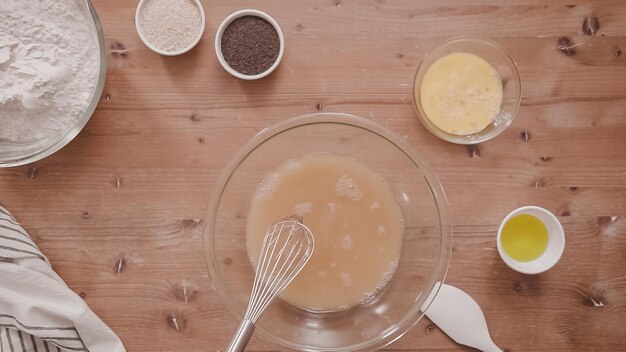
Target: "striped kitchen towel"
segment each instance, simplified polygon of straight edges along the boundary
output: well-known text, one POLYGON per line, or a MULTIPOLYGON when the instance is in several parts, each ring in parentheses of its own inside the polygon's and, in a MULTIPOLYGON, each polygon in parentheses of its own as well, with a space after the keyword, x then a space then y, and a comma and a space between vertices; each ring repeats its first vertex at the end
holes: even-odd
POLYGON ((30 237, 6 209, 0 206, 0 352, 125 352, 125 348, 116 334, 96 316, 79 296, 74 293, 52 269, 48 260, 41 252, 30 237))

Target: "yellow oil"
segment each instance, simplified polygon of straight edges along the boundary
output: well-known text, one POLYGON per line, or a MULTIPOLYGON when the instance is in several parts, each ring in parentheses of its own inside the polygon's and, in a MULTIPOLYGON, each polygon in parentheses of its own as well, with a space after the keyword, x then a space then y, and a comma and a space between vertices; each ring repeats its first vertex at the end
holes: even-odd
POLYGON ((520 214, 513 217, 507 221, 503 228, 501 236, 501 243, 504 250, 510 257, 518 261, 527 262, 537 259, 543 254, 547 247, 548 243, 548 231, 544 223, 536 217, 528 214, 520 214))

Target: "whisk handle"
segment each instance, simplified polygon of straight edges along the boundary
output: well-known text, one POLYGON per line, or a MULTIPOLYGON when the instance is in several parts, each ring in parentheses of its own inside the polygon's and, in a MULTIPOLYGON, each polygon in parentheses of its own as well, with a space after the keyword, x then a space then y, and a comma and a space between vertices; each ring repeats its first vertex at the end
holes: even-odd
POLYGON ((254 331, 255 327, 254 323, 251 320, 243 319, 240 324, 237 330, 225 352, 239 352, 244 351, 247 344, 254 331))

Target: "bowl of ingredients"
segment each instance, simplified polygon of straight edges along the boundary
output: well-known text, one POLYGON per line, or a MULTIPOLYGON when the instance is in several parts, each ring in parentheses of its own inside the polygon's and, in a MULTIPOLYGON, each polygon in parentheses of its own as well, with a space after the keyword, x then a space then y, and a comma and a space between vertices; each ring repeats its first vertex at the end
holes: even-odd
POLYGON ((253 138, 230 162, 216 184, 216 191, 206 216, 204 235, 205 258, 212 282, 225 305, 238 321, 243 317, 252 288, 255 267, 263 237, 269 225, 288 216, 297 216, 312 231, 315 241, 315 251, 304 269, 259 319, 255 334, 284 348, 311 351, 343 351, 374 350, 390 344, 409 330, 423 315, 420 309, 438 282, 444 279, 450 257, 452 237, 446 199, 442 187, 428 166, 405 141, 383 127, 366 119, 344 114, 322 113, 292 118, 264 130, 253 138))
POLYGON ((199 0, 140 0, 135 13, 135 23, 137 32, 140 38, 147 47, 157 53, 166 56, 174 56, 184 54, 196 46, 201 39, 204 31, 206 19, 202 5, 199 0))
POLYGON ((271 16, 264 12, 252 9, 244 9, 227 16, 220 25, 216 33, 215 42, 215 51, 219 62, 226 71, 235 77, 246 80, 254 80, 262 78, 273 72, 278 66, 284 54, 284 36, 279 24, 271 16))
POLYGON ((452 38, 438 45, 426 54, 418 68, 414 82, 414 103, 422 122, 431 133, 447 141, 459 144, 476 144, 493 138, 506 129, 512 122, 519 108, 521 97, 521 83, 516 63, 499 44, 489 40, 475 37, 462 36, 452 38))
POLYGON ((563 228, 556 216, 546 209, 535 206, 524 206, 513 211, 507 215, 500 225, 497 236, 497 247, 501 258, 509 267, 521 273, 528 274, 538 274, 548 270, 558 263, 563 253, 565 246, 565 236, 563 228))
POLYGON ((3 12, 10 15, 0 22, 0 123, 0 167, 19 166, 37 161, 57 151, 69 143, 82 129, 93 114, 102 92, 106 74, 106 52, 103 31, 94 8, 89 1, 57 1, 51 0, 33 1, 9 0, 3 3, 3 12))

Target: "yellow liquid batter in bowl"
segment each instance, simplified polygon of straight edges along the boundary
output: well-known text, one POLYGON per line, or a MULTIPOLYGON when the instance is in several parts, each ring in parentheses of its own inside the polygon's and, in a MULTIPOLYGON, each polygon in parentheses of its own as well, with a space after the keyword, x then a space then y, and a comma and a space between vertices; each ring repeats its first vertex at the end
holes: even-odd
POLYGON ((469 135, 480 131, 486 128, 500 111, 503 97, 502 83, 496 70, 485 60, 475 55, 467 53, 453 53, 439 59, 431 65, 425 75, 421 85, 420 97, 426 117, 436 126, 445 132, 457 135, 469 135))
POLYGON ((488 39, 469 36, 460 36, 448 39, 431 49, 423 58, 416 71, 413 88, 413 101, 419 117, 424 126, 434 135, 449 142, 460 144, 476 144, 492 139, 504 131, 512 122, 519 108, 521 99, 521 82, 515 61, 509 56, 504 47, 488 39))

